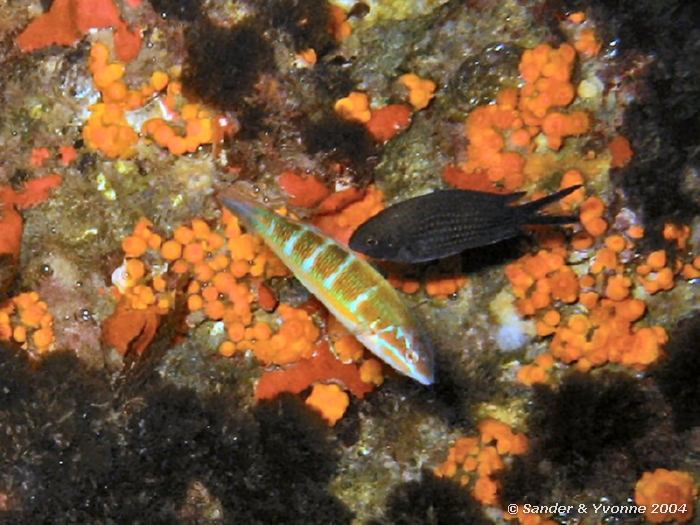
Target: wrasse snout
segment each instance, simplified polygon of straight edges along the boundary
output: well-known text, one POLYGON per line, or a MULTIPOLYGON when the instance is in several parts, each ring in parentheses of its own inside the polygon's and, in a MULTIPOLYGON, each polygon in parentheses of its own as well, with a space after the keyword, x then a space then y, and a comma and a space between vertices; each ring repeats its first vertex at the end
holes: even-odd
POLYGON ((322 234, 312 227, 281 216, 254 201, 243 193, 232 188, 218 195, 221 203, 238 216, 251 231, 260 235, 268 246, 284 263, 301 283, 325 305, 328 309, 369 351, 401 373, 425 384, 433 383, 433 361, 432 350, 421 336, 409 311, 396 290, 369 264, 332 239, 322 234))

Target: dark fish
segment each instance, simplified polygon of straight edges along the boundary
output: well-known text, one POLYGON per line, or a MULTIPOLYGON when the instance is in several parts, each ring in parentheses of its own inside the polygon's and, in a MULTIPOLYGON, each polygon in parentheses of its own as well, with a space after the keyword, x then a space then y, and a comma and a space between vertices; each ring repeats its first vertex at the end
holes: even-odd
POLYGON ((401 202, 384 210, 361 225, 353 234, 349 243, 350 248, 377 259, 405 263, 417 263, 446 257, 470 249, 489 245, 519 235, 523 225, 546 224, 564 224, 578 222, 578 217, 559 215, 538 215, 540 209, 568 195, 580 187, 578 184, 537 200, 519 205, 511 205, 526 193, 498 194, 466 190, 441 190, 401 202))

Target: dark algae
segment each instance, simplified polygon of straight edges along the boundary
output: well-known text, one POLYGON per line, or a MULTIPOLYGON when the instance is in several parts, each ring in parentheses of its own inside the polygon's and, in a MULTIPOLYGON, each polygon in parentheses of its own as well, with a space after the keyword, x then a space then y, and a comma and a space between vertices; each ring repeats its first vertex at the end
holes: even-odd
POLYGON ((188 57, 183 73, 183 88, 191 92, 203 101, 225 110, 236 109, 243 106, 245 97, 251 94, 254 86, 263 72, 270 71, 274 66, 272 45, 261 33, 260 28, 252 23, 241 23, 232 28, 221 27, 206 19, 201 19, 189 27, 186 32, 186 42, 188 57))
POLYGON ((700 379, 700 313, 689 318, 682 320, 671 334, 667 349, 668 356, 652 374, 655 379, 661 391, 667 399, 673 410, 673 417, 674 425, 677 431, 685 431, 700 426, 700 379))
POLYGON ((436 523, 460 523, 476 525, 485 525, 491 523, 483 514, 479 505, 468 493, 454 481, 438 478, 428 471, 424 471, 420 481, 411 481, 398 485, 390 494, 382 520, 371 521, 371 525, 389 524, 394 525, 426 525, 436 523))
MULTIPOLYGON (((327 490, 328 483, 337 470, 339 443, 322 419, 295 396, 284 396, 261 404, 251 413, 243 413, 228 396, 200 398, 194 390, 176 387, 152 377, 132 398, 120 399, 106 373, 88 370, 70 353, 54 353, 39 366, 30 362, 25 352, 2 345, 0 349, 0 424, 4 430, 0 442, 0 492, 5 496, 5 510, 0 510, 0 523, 195 523, 185 519, 193 486, 207 494, 209 512, 219 513, 226 523, 350 523, 353 514, 327 490)), ((207 509, 199 509, 200 518, 206 521, 207 509)))

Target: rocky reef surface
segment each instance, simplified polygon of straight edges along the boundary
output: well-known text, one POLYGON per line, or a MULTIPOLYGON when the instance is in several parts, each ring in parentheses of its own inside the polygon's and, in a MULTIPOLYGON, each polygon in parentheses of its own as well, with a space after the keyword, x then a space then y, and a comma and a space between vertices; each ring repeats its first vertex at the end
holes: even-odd
POLYGON ((695 507, 700 468, 699 155, 700 146, 700 9, 693 2, 576 0, 371 0, 360 2, 313 0, 19 0, 0 4, 0 364, 0 521, 4 523, 516 523, 700 523, 695 507), (432 262, 403 266, 373 261, 402 296, 435 349, 435 383, 427 387, 395 372, 360 344, 234 214, 221 208, 215 195, 234 184, 246 184, 260 202, 345 244, 356 227, 388 205, 440 188, 525 193, 524 201, 579 183, 583 186, 550 209, 579 216, 573 226, 532 226, 521 237, 432 262))

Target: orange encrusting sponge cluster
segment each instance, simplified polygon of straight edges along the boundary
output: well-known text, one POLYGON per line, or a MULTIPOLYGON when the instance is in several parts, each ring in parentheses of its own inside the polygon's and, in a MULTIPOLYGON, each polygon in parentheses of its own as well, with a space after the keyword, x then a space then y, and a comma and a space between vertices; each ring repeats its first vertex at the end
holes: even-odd
POLYGON ((44 202, 49 198, 51 190, 61 185, 62 177, 57 174, 49 174, 26 182, 21 190, 16 190, 8 184, 0 184, 0 255, 7 255, 16 260, 20 255, 22 245, 23 219, 18 210, 28 208, 44 202))
POLYGON ((4 306, 0 306, 0 340, 17 342, 24 349, 37 354, 43 354, 53 349, 54 336, 53 327, 53 316, 48 310, 47 304, 41 300, 38 292, 26 292, 11 298, 4 306))
POLYGON ((587 18, 586 14, 582 11, 577 11, 567 16, 567 21, 571 24, 574 35, 574 46, 579 53, 586 57, 593 57, 598 55, 601 49, 602 45, 595 32, 594 27, 585 27, 587 18))
MULTIPOLYGON (((32 149, 29 159, 30 165, 37 168, 43 167, 46 161, 54 157, 48 147, 37 147, 32 149)), ((77 152, 74 146, 68 145, 58 146, 58 153, 60 157, 60 164, 65 167, 70 165, 73 161, 77 159, 77 152)))
POLYGON ((378 143, 385 143, 409 126, 412 120, 412 112, 410 107, 405 104, 400 103, 398 104, 391 104, 372 110, 371 116, 370 120, 366 123, 367 130, 378 143))
POLYGON ((16 40, 21 51, 28 52, 53 45, 71 46, 75 44, 93 29, 114 28, 113 42, 117 54, 121 60, 128 62, 136 58, 141 48, 141 30, 137 27, 132 31, 121 16, 117 4, 112 0, 55 0, 47 11, 32 20, 16 40))
POLYGON ((94 104, 90 107, 91 114, 87 121, 83 130, 83 136, 89 148, 101 151, 110 158, 126 157, 132 154, 134 146, 138 140, 138 135, 126 120, 126 111, 137 109, 143 105, 144 100, 140 91, 129 89, 123 80, 125 66, 119 62, 109 63, 109 51, 106 45, 97 42, 91 48, 89 60, 89 67, 95 85, 102 95, 102 102, 94 104))
POLYGON ((340 361, 346 363, 359 361, 362 357, 364 352, 364 347, 347 329, 344 325, 337 320, 334 316, 329 315, 326 324, 326 333, 332 345, 334 353, 340 361))
POLYGON ((334 109, 339 116, 347 120, 359 122, 365 124, 371 119, 371 113, 368 96, 365 92, 353 91, 347 96, 335 101, 334 109))
POLYGON ((380 361, 372 357, 366 357, 367 354, 364 347, 349 330, 332 315, 328 314, 326 325, 326 334, 331 343, 332 350, 335 357, 342 363, 352 363, 358 365, 360 377, 363 382, 377 386, 381 385, 384 381, 383 366, 380 361))
MULTIPOLYGON (((254 283, 268 277, 288 275, 288 269, 267 249, 259 238, 242 231, 236 217, 225 210, 222 217, 223 233, 212 229, 205 220, 196 219, 175 229, 172 238, 165 239, 151 230, 152 224, 146 219, 140 219, 131 235, 125 238, 122 245, 126 258, 126 279, 122 286, 124 295, 128 298, 133 309, 146 309, 156 304, 163 314, 173 307, 177 291, 172 284, 178 281, 185 282, 186 303, 190 313, 199 312, 207 319, 224 322, 229 338, 220 348, 222 355, 233 355, 237 350, 258 349, 264 362, 274 362, 268 357, 276 352, 268 347, 289 349, 286 344, 287 337, 293 343, 294 352, 303 352, 304 345, 298 346, 298 341, 314 342, 319 333, 298 325, 303 314, 293 315, 291 307, 281 306, 280 310, 285 324, 289 322, 293 328, 283 329, 273 337, 271 328, 264 322, 255 322, 251 305, 255 302, 254 283), (160 264, 167 263, 167 271, 158 275, 152 275, 149 269, 160 264)), ((289 356, 280 358, 287 361, 289 356)))
POLYGON ((412 73, 400 76, 399 81, 407 90, 410 106, 404 103, 394 103, 373 109, 370 104, 370 97, 366 92, 354 91, 335 102, 334 109, 339 116, 346 120, 358 122, 365 125, 368 131, 377 142, 384 143, 409 126, 412 120, 413 111, 417 111, 427 107, 434 96, 436 85, 432 80, 423 79, 412 73))
MULTIPOLYGON (((428 277, 425 281, 425 291, 427 295, 440 299, 445 299, 457 293, 468 284, 469 280, 466 276, 460 275, 450 276, 447 275, 443 276, 434 276, 428 277)), ((417 292, 421 289, 421 283, 418 279, 405 278, 398 275, 390 273, 387 280, 397 289, 407 294, 413 294, 417 292)))
MULTIPOLYGON (((273 335, 269 326, 264 323, 257 323, 249 333, 242 333, 242 325, 234 326, 233 330, 229 329, 229 336, 233 340, 243 335, 250 345, 257 359, 264 365, 284 365, 312 357, 316 342, 320 336, 320 331, 307 311, 301 308, 295 308, 286 304, 280 304, 277 310, 282 321, 277 332, 273 335), (261 329, 265 333, 258 333, 261 329)), ((240 351, 245 345, 236 348, 240 351)))
POLYGON ((495 506, 499 504, 498 496, 499 486, 498 481, 492 476, 505 469, 504 457, 511 455, 521 455, 528 451, 528 438, 523 434, 515 432, 506 424, 494 419, 487 419, 479 422, 479 437, 465 437, 458 439, 450 449, 446 460, 433 471, 437 477, 458 478, 459 483, 463 486, 471 485, 472 494, 475 499, 484 505, 495 506))
POLYGON ((317 344, 312 357, 300 360, 281 369, 265 371, 256 385, 255 396, 256 400, 271 399, 283 392, 298 394, 312 387, 314 391, 308 403, 323 416, 329 424, 333 425, 344 412, 348 405, 350 392, 359 399, 375 388, 380 382, 372 379, 381 376, 381 364, 373 359, 367 359, 360 367, 355 363, 343 363, 330 351, 328 341, 321 339, 317 344), (329 389, 320 385, 337 385, 338 388, 329 389))
POLYGON ((312 300, 296 309, 282 303, 278 310, 283 322, 278 332, 269 340, 272 344, 260 346, 254 344, 252 349, 257 359, 264 364, 289 365, 286 369, 266 372, 258 384, 255 396, 259 399, 269 398, 273 393, 287 390, 296 393, 300 392, 311 386, 313 390, 306 400, 307 404, 320 413, 331 427, 343 416, 349 405, 349 392, 360 398, 384 381, 382 364, 375 358, 366 356, 364 347, 336 318, 331 315, 316 300, 312 300), (318 313, 319 317, 325 318, 324 329, 325 340, 321 338, 321 331, 314 322, 312 313, 318 313))
POLYGON ((137 89, 130 89, 123 79, 125 71, 124 64, 117 62, 109 62, 109 49, 103 43, 97 43, 92 46, 89 59, 89 67, 95 85, 102 95, 102 101, 90 107, 92 113, 85 126, 83 134, 89 147, 99 150, 111 158, 130 156, 139 136, 126 120, 126 113, 142 107, 151 96, 165 89, 169 82, 169 76, 161 71, 154 72, 148 83, 137 89))
MULTIPOLYGON (((261 290, 268 294, 274 293, 262 282, 266 278, 288 276, 289 272, 279 259, 267 248, 259 237, 244 232, 235 215, 223 209, 220 228, 213 228, 204 220, 196 219, 175 229, 171 238, 166 238, 153 231, 151 222, 146 219, 138 221, 132 234, 124 239, 122 245, 125 256, 122 279, 117 282, 116 295, 127 305, 119 307, 115 313, 131 320, 132 312, 163 314, 175 306, 177 295, 183 293, 187 296, 185 304, 194 323, 205 320, 222 321, 227 337, 218 348, 220 356, 229 357, 249 350, 263 366, 287 366, 305 362, 311 363, 309 370, 318 377, 333 381, 334 370, 365 384, 357 392, 363 392, 381 383, 383 379, 381 364, 372 358, 364 359, 364 348, 342 325, 330 317, 326 332, 333 333, 335 357, 315 362, 322 333, 313 316, 314 309, 280 304, 272 314, 276 301, 263 300, 261 290), (164 268, 162 273, 154 274, 153 268, 164 268)), ((315 387, 318 380, 308 383, 315 388, 309 404, 319 410, 329 423, 334 424, 348 406, 342 399, 348 395, 323 387, 315 387)), ((266 391, 284 391, 286 369, 269 374, 265 387, 266 391), (278 388, 270 384, 277 377, 282 385, 278 388)), ((113 340, 115 330, 111 330, 108 341, 124 350, 128 345, 113 340)), ((305 368, 297 366, 294 372, 296 378, 290 385, 305 381, 299 374, 305 368)))
MULTIPOLYGON (((332 237, 342 244, 347 245, 352 234, 361 224, 384 209, 383 193, 372 184, 366 190, 362 196, 330 213, 320 214, 314 217, 313 224, 326 234, 332 237)), ((344 192, 338 192, 329 196, 326 201, 333 199, 339 193, 344 192)), ((319 207, 324 207, 325 200, 319 207)))
MULTIPOLYGON (((662 349, 668 338, 662 326, 636 326, 647 310, 644 299, 632 296, 637 286, 641 286, 647 294, 673 288, 677 274, 689 279, 697 277, 700 261, 698 257, 685 264, 679 260, 672 266, 668 264, 666 251, 659 250, 648 255, 635 267, 622 263, 623 252, 631 253, 635 240, 643 236, 643 229, 634 226, 624 233, 611 233, 604 237, 609 225, 604 218, 605 204, 597 197, 588 197, 580 206, 580 219, 585 231, 574 236, 568 248, 561 239, 533 254, 528 254, 505 268, 516 298, 516 305, 521 315, 536 318, 536 332, 539 337, 551 337, 550 352, 539 356, 534 363, 523 366, 518 372, 518 380, 527 385, 546 382, 555 358, 566 364, 574 363, 582 371, 611 362, 641 370, 656 362, 662 356, 662 349), (576 273, 566 262, 568 249, 587 251, 591 256, 586 271, 576 273)), ((683 228, 667 225, 670 239, 683 238, 683 228)))
POLYGON ((578 33, 574 45, 575 49, 581 54, 587 57, 593 57, 598 55, 601 49, 602 45, 597 36, 593 28, 581 28, 578 33))
POLYGON ((694 505, 698 495, 697 485, 690 473, 682 471, 673 471, 660 468, 650 472, 645 472, 635 486, 635 501, 637 505, 646 506, 645 519, 652 523, 660 523, 672 521, 683 523, 690 521, 694 515, 694 505))
POLYGON ((337 384, 330 384, 316 383, 313 387, 312 391, 305 401, 305 403, 315 410, 319 412, 328 423, 332 426, 341 419, 348 407, 350 399, 347 393, 337 384))
MULTIPOLYGON (((341 42, 347 38, 352 34, 352 27, 348 21, 348 13, 342 7, 330 4, 329 7, 329 22, 328 31, 337 42, 341 42)), ((306 48, 297 51, 297 58, 302 62, 298 65, 302 67, 311 67, 315 65, 318 59, 316 50, 313 48, 306 48)))
MULTIPOLYGON (((175 122, 184 129, 184 133, 178 133, 177 128, 162 118, 154 118, 145 122, 142 129, 144 133, 151 137, 160 146, 166 148, 174 155, 181 155, 188 152, 193 154, 201 145, 214 143, 217 132, 214 115, 208 110, 195 103, 188 103, 183 105, 175 122)), ((179 82, 173 82, 168 85, 169 92, 180 92, 181 88, 179 82)))
POLYGON ((536 333, 542 337, 553 335, 550 345, 550 354, 541 355, 535 363, 522 367, 518 373, 518 379, 525 384, 545 382, 553 365, 552 356, 567 364, 576 363, 577 368, 584 371, 611 361, 641 370, 654 362, 661 356, 661 349, 667 338, 665 330, 659 326, 636 328, 632 326, 645 314, 646 306, 643 301, 629 296, 631 280, 620 273, 605 274, 592 267, 593 273, 578 276, 570 267, 566 266, 562 256, 549 250, 541 250, 535 255, 527 255, 506 268, 506 273, 513 287, 519 311, 526 316, 537 316, 536 333), (575 313, 569 314, 564 304, 576 304, 575 313))
POLYGON ((201 144, 209 144, 217 140, 219 136, 216 120, 210 112, 196 104, 183 103, 180 83, 171 80, 168 74, 162 71, 157 71, 152 74, 148 83, 137 89, 130 89, 124 81, 125 66, 121 63, 109 61, 109 50, 104 44, 96 43, 90 50, 89 67, 95 85, 102 95, 102 101, 91 106, 91 114, 83 130, 83 135, 89 147, 102 152, 110 158, 128 157, 133 153, 133 149, 139 138, 138 133, 131 127, 126 117, 127 112, 141 108, 149 98, 160 92, 167 90, 164 102, 173 118, 173 125, 158 117, 145 122, 142 131, 153 138, 157 144, 168 149, 172 154, 179 155, 188 152, 194 152, 201 144), (180 104, 182 107, 178 115, 176 109, 180 104), (176 128, 182 128, 182 132, 178 132, 176 128))
POLYGON ((147 251, 156 251, 160 249, 163 241, 160 235, 152 231, 153 224, 148 219, 142 218, 137 223, 132 234, 126 237, 122 242, 122 249, 125 255, 125 262, 123 266, 125 273, 125 280, 120 290, 130 308, 136 310, 145 310, 153 306, 157 307, 160 314, 166 313, 174 304, 174 292, 167 290, 165 279, 161 276, 153 277, 149 286, 147 278, 147 264, 140 258, 146 255, 147 251))
POLYGON ((474 179, 485 178, 510 190, 518 189, 529 179, 534 180, 542 175, 538 170, 527 166, 542 155, 534 153, 534 138, 542 132, 550 149, 559 150, 565 137, 580 135, 588 131, 590 126, 589 115, 584 111, 576 110, 566 113, 558 109, 568 107, 575 98, 575 89, 571 79, 576 53, 571 45, 564 43, 557 50, 546 44, 542 44, 523 53, 519 67, 521 76, 525 83, 520 89, 508 88, 501 90, 494 104, 479 106, 470 113, 466 121, 465 129, 469 145, 467 151, 467 161, 460 166, 461 172, 449 172, 451 184, 464 189, 472 189, 474 179))
MULTIPOLYGON (((525 155, 531 148, 532 133, 524 127, 524 123, 517 110, 518 91, 514 89, 504 89, 498 96, 496 104, 479 106, 470 113, 466 121, 466 133, 469 143, 467 150, 467 161, 460 166, 466 177, 484 177, 493 182, 498 182, 510 191, 520 187, 525 183, 524 169, 525 163, 525 155)), ((462 184, 457 184, 457 188, 462 188, 462 184)))
POLYGON ((426 108, 434 96, 436 88, 435 82, 429 79, 424 79, 413 73, 408 73, 399 77, 399 82, 405 86, 408 91, 409 101, 416 111, 426 108))
POLYGON ((670 241, 674 241, 678 249, 683 250, 687 248, 688 241, 690 237, 691 231, 689 225, 684 225, 680 226, 672 223, 666 223, 662 232, 665 239, 670 241))
POLYGON ((311 174, 303 174, 296 170, 284 170, 277 178, 278 184, 288 196, 288 203, 293 206, 297 206, 305 208, 312 208, 316 206, 331 193, 329 188, 318 178, 311 174))
POLYGON ((352 27, 347 20, 348 20, 348 13, 341 7, 333 4, 329 4, 330 24, 329 30, 337 42, 341 42, 347 38, 352 34, 352 27))

